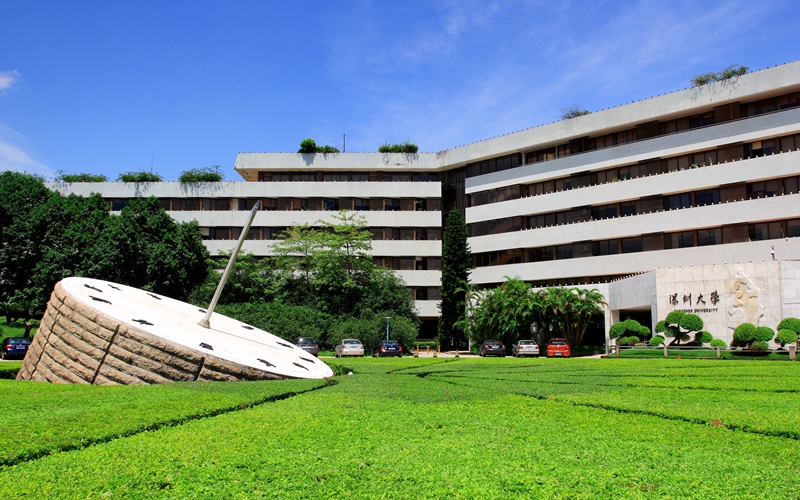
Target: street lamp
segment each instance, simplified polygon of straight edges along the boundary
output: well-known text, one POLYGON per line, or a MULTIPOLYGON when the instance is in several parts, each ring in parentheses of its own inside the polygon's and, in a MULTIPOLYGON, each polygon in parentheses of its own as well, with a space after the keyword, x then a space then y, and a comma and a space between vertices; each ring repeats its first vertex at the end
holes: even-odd
POLYGON ((390 321, 391 317, 390 316, 386 316, 388 317, 385 317, 386 323, 386 340, 388 341, 390 337, 390 321))

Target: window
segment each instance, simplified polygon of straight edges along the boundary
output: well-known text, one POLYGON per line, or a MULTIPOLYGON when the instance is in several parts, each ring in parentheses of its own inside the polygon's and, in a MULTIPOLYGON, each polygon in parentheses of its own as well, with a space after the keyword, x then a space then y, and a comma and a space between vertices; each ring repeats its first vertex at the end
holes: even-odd
POLYGON ((779 239, 783 237, 781 225, 779 221, 772 222, 751 224, 749 227, 750 239, 753 240, 760 240, 779 239))
POLYGON ((720 203, 720 192, 718 188, 716 189, 712 189, 695 192, 695 202, 696 206, 700 206, 711 205, 720 203))
POLYGON ((664 210, 673 210, 677 209, 688 208, 692 206, 691 197, 691 193, 680 193, 682 194, 666 195, 662 197, 664 210))
POLYGON ((369 201, 368 199, 360 198, 354 198, 354 210, 357 211, 368 211, 370 210, 369 201))
POLYGON ((347 182, 349 179, 349 173, 344 173, 325 172, 323 175, 323 182, 347 182))
POLYGON ((642 251, 642 237, 634 237, 632 238, 626 238, 622 239, 622 253, 633 253, 642 251))
POLYGON ((323 198, 323 210, 328 211, 339 211, 339 199, 327 198, 323 198))
POLYGON ((722 243, 722 235, 721 228, 714 228, 710 229, 697 230, 697 242, 698 246, 704 246, 720 244, 722 243))
POLYGON ((685 231, 667 235, 668 239, 668 248, 680 248, 693 247, 695 246, 694 237, 694 231, 685 231))
POLYGON ((747 185, 748 197, 750 199, 762 198, 775 196, 780 194, 781 182, 778 178, 773 180, 750 183, 747 185))
POLYGON ((400 211, 401 209, 400 200, 392 198, 388 198, 386 199, 385 210, 388 211, 400 211))
POLYGON ((593 255, 597 256, 606 255, 613 255, 619 253, 619 239, 612 239, 614 240, 598 241, 593 243, 593 255))

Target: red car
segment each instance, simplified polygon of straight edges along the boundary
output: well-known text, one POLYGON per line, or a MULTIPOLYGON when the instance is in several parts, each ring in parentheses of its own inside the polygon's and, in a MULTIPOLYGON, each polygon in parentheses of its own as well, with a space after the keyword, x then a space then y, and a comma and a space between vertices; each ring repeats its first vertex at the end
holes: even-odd
POLYGON ((570 357, 571 353, 570 346, 568 342, 565 338, 551 338, 547 346, 547 357, 570 357))

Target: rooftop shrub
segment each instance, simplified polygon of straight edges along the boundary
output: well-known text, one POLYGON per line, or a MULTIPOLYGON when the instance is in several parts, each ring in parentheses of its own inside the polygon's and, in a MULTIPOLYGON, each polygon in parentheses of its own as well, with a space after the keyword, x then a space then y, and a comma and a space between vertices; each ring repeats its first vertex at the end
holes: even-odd
POLYGON ((158 174, 153 172, 143 171, 135 171, 133 172, 128 172, 122 173, 118 176, 117 181, 128 183, 151 182, 163 182, 162 176, 158 174))
POLYGON ((300 146, 298 153, 307 154, 321 153, 325 154, 334 153, 340 153, 339 149, 335 147, 326 145, 318 146, 314 140, 310 138, 307 138, 301 141, 300 146))
POLYGON ((102 174, 81 173, 75 174, 67 174, 63 172, 59 172, 59 174, 55 178, 56 182, 72 183, 79 182, 107 182, 108 180, 106 176, 102 174))
POLYGON ((218 164, 213 166, 199 168, 195 168, 183 171, 179 177, 179 182, 183 183, 204 182, 218 182, 222 181, 224 177, 221 171, 221 168, 218 164))
POLYGON ((723 81, 746 74, 749 70, 749 67, 743 66, 732 65, 717 72, 705 73, 693 77, 690 81, 693 87, 696 87, 719 81, 723 81))
POLYGON ((419 149, 417 145, 408 141, 401 143, 385 143, 380 146, 379 147, 378 151, 382 153, 417 153, 419 149))

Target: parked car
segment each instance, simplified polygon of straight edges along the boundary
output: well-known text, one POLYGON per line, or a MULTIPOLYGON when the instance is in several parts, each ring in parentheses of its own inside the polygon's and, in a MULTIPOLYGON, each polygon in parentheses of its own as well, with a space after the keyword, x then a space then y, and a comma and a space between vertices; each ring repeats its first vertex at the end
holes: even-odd
POLYGON ((539 356, 539 346, 535 341, 531 340, 518 340, 512 348, 512 354, 514 357, 533 356, 539 356))
POLYGON ((22 337, 10 337, 3 340, 0 346, 0 356, 3 360, 10 359, 21 359, 25 357, 31 342, 31 339, 22 337))
POLYGON ((360 340, 356 339, 344 339, 334 348, 335 357, 352 356, 364 356, 364 347, 360 340))
POLYGON ((547 357, 571 357, 571 352, 570 347, 568 341, 564 338, 551 338, 547 346, 547 357))
POLYGON ((373 352, 373 356, 382 357, 389 357, 393 356, 402 357, 402 347, 397 341, 391 340, 383 340, 379 345, 373 352))
POLYGON ((318 357, 319 348, 317 344, 313 338, 305 337, 300 337, 295 339, 294 339, 293 343, 302 349, 311 354, 318 357))
POLYGON ((479 356, 496 356, 505 357, 506 353, 505 345, 501 341, 494 339, 484 340, 479 349, 479 356))

